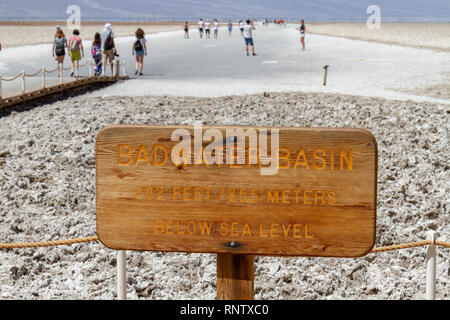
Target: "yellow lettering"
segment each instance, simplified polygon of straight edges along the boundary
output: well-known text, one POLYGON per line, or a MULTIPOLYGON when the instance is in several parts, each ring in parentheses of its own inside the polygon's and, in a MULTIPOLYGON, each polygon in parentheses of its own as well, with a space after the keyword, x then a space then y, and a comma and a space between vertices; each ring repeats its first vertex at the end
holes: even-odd
POLYGON ((274 203, 274 202, 278 203, 278 190, 275 190, 273 194, 272 194, 270 189, 268 189, 267 194, 267 198, 266 202, 272 201, 270 202, 274 203))
POLYGON ((248 234, 248 236, 251 236, 251 232, 250 228, 248 224, 245 224, 244 227, 242 234, 243 237, 244 235, 248 234))
POLYGON ((348 171, 352 171, 352 150, 350 149, 347 156, 344 150, 340 150, 340 169, 342 172, 344 164, 344 159, 346 163, 348 168, 348 171))
POLYGON ((231 231, 230 235, 235 236, 239 236, 239 234, 235 232, 237 231, 236 228, 236 227, 239 223, 237 222, 233 222, 231 225, 231 231))
POLYGON ((291 229, 291 224, 289 224, 287 230, 286 229, 284 224, 282 224, 282 227, 285 238, 287 238, 289 233, 290 227, 291 229))
POLYGON ((296 160, 293 166, 294 170, 297 166, 298 165, 303 165, 307 168, 305 169, 309 169, 309 165, 306 156, 305 151, 303 149, 299 149, 296 159, 296 160), (300 157, 302 157, 302 161, 298 161, 300 160, 300 157))
POLYGON ((131 148, 131 146, 127 144, 118 144, 118 164, 121 165, 128 165, 132 163, 131 148), (124 162, 121 161, 123 155, 128 157, 128 161, 124 162), (122 151, 121 153, 121 148, 124 147, 128 148, 128 151, 124 153, 122 151))
POLYGON ((189 221, 187 227, 188 227, 188 231, 191 235, 195 234, 197 229, 197 225, 195 221, 189 221))
POLYGON ((263 233, 262 226, 262 224, 260 224, 259 227, 260 232, 259 233, 260 237, 268 237, 268 235, 263 233))
POLYGON ((221 222, 220 229, 220 233, 222 236, 226 236, 228 233, 228 227, 227 223, 223 222, 222 224, 221 222))
POLYGON ((278 229, 274 227, 280 225, 276 223, 272 223, 270 226, 270 237, 278 237, 280 236, 276 233, 274 232, 278 232, 278 229))
POLYGON ((200 223, 200 231, 202 235, 206 233, 208 235, 210 235, 211 229, 212 227, 212 223, 203 222, 203 223, 204 224, 200 223))
POLYGON ((289 193, 289 190, 283 190, 282 193, 282 201, 280 201, 284 204, 288 204, 290 203, 286 198, 290 195, 286 194, 289 193))
POLYGON ((164 222, 161 220, 156 220, 154 224, 154 230, 155 234, 164 233, 165 228, 164 227, 164 222))
POLYGON ((308 193, 312 193, 312 191, 306 190, 304 192, 304 204, 314 204, 311 202, 307 201, 307 199, 308 193))
POLYGON ((320 166, 316 164, 318 163, 316 162, 314 162, 314 166, 317 170, 321 170, 325 168, 326 164, 326 161, 324 157, 317 154, 319 152, 325 156, 326 154, 324 149, 320 148, 316 148, 313 152, 314 159, 321 160, 322 164, 320 166))
POLYGON ((168 156, 167 151, 164 146, 158 145, 154 145, 153 148, 153 164, 156 166, 162 166, 165 164, 166 164, 168 156), (159 150, 163 151, 164 157, 163 155, 163 160, 162 162, 158 162, 158 150, 159 150))
POLYGON ((294 224, 293 229, 293 237, 296 238, 301 238, 302 236, 297 233, 300 232, 301 232, 301 224, 294 224))
POLYGON ((327 203, 330 205, 334 205, 336 203, 335 194, 334 192, 329 192, 328 195, 327 203))
POLYGON ((137 157, 135 162, 135 166, 137 166, 140 161, 145 161, 148 167, 149 165, 150 167, 150 161, 149 161, 147 153, 145 148, 142 144, 139 149, 137 157))
POLYGON ((313 236, 309 235, 308 234, 308 225, 305 225, 305 238, 313 238, 313 236))

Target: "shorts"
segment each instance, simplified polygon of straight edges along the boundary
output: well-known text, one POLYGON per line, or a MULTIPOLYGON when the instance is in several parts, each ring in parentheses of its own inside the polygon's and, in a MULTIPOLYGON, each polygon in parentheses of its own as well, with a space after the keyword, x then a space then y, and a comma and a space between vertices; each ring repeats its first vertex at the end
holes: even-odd
POLYGON ((110 50, 103 50, 102 53, 102 64, 105 66, 109 58, 109 62, 112 62, 114 59, 114 54, 112 49, 110 50))
POLYGON ((136 57, 143 56, 145 55, 145 51, 143 50, 136 51, 135 49, 135 53, 136 57))
POLYGON ((232 30, 232 28, 228 28, 228 31, 231 32, 232 30))
POLYGON ((203 32, 203 28, 199 28, 199 32, 203 33, 201 32, 203 32))
POLYGON ((246 46, 251 45, 249 46, 254 46, 253 41, 253 39, 251 38, 245 38, 244 37, 246 46))
POLYGON ((303 33, 301 33, 300 36, 301 38, 305 38, 305 34, 303 33))
POLYGON ((81 60, 81 54, 80 50, 70 50, 70 55, 72 63, 73 61, 77 61, 81 60))

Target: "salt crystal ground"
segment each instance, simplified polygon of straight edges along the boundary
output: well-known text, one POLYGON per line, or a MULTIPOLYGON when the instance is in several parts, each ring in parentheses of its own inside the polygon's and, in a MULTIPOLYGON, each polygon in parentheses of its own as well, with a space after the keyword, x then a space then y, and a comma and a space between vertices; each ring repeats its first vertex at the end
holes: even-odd
MULTIPOLYGON (((0 119, 0 242, 19 242, 81 237, 95 234, 95 137, 107 124, 124 123, 160 125, 193 124, 196 120, 209 125, 246 125, 300 127, 362 127, 373 133, 378 142, 379 158, 377 227, 376 246, 424 240, 426 230, 436 230, 439 240, 450 240, 448 198, 449 185, 448 148, 448 101, 438 101, 402 91, 440 81, 448 66, 439 65, 449 56, 445 53, 324 37, 307 36, 308 51, 299 51, 297 40, 286 40, 289 34, 296 36, 295 30, 258 27, 255 35, 258 57, 248 57, 243 54, 242 39, 237 34, 231 39, 197 40, 195 30, 191 35, 192 39, 184 41, 180 32, 150 36, 152 47, 145 76, 85 95, 43 105, 31 110, 4 115, 0 119), (332 66, 327 87, 322 88, 323 64, 332 66), (232 62, 239 71, 222 66, 226 61, 232 62), (190 58, 190 64, 183 63, 183 52, 190 58), (303 93, 309 91, 331 90, 325 93, 303 93), (293 50, 279 50, 281 43, 293 50), (159 51, 159 44, 173 49, 159 51), (222 41, 236 44, 222 47, 222 41), (298 58, 308 55, 310 61, 298 58), (297 91, 290 93, 273 91, 297 91)), ((257 257, 255 267, 255 298, 260 299, 423 299, 425 291, 425 247, 368 255, 359 259, 291 258, 257 257)), ((0 251, 0 298, 7 299, 110 299, 116 297, 115 252, 96 242, 71 246, 0 251)), ((216 271, 215 256, 207 254, 128 252, 128 297, 134 299, 213 299, 215 295, 216 271)), ((437 299, 449 299, 450 269, 447 249, 438 249, 437 276, 437 299)), ((125 56, 131 39, 119 40, 120 53, 125 56)), ((35 53, 38 65, 48 59, 35 53)))

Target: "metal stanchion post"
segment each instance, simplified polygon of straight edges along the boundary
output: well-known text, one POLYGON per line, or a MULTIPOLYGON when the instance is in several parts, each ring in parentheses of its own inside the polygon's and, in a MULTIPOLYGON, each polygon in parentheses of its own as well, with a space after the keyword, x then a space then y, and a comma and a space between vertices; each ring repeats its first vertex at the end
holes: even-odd
POLYGON ((126 278, 126 251, 124 250, 121 250, 117 251, 117 296, 118 300, 126 300, 126 285, 127 287, 126 278))
POLYGON ((427 247, 426 264, 426 300, 435 300, 435 292, 436 270, 436 231, 427 231, 427 240, 431 240, 431 244, 427 247))

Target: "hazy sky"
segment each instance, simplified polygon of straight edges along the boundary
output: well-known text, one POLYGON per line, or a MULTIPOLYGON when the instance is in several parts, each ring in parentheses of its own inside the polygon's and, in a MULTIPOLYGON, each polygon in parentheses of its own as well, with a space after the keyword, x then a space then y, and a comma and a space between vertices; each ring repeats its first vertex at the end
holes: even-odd
POLYGON ((0 19, 17 19, 50 20, 65 19, 69 16, 66 12, 68 5, 78 5, 81 9, 82 19, 89 20, 166 20, 174 19, 178 20, 203 18, 230 18, 237 19, 249 17, 283 17, 287 19, 297 19, 301 17, 309 21, 365 21, 368 16, 366 11, 369 5, 378 5, 381 10, 381 17, 385 22, 392 21, 441 21, 450 22, 450 0, 289 0, 126 0, 19 0, 0 0, 0 19))

